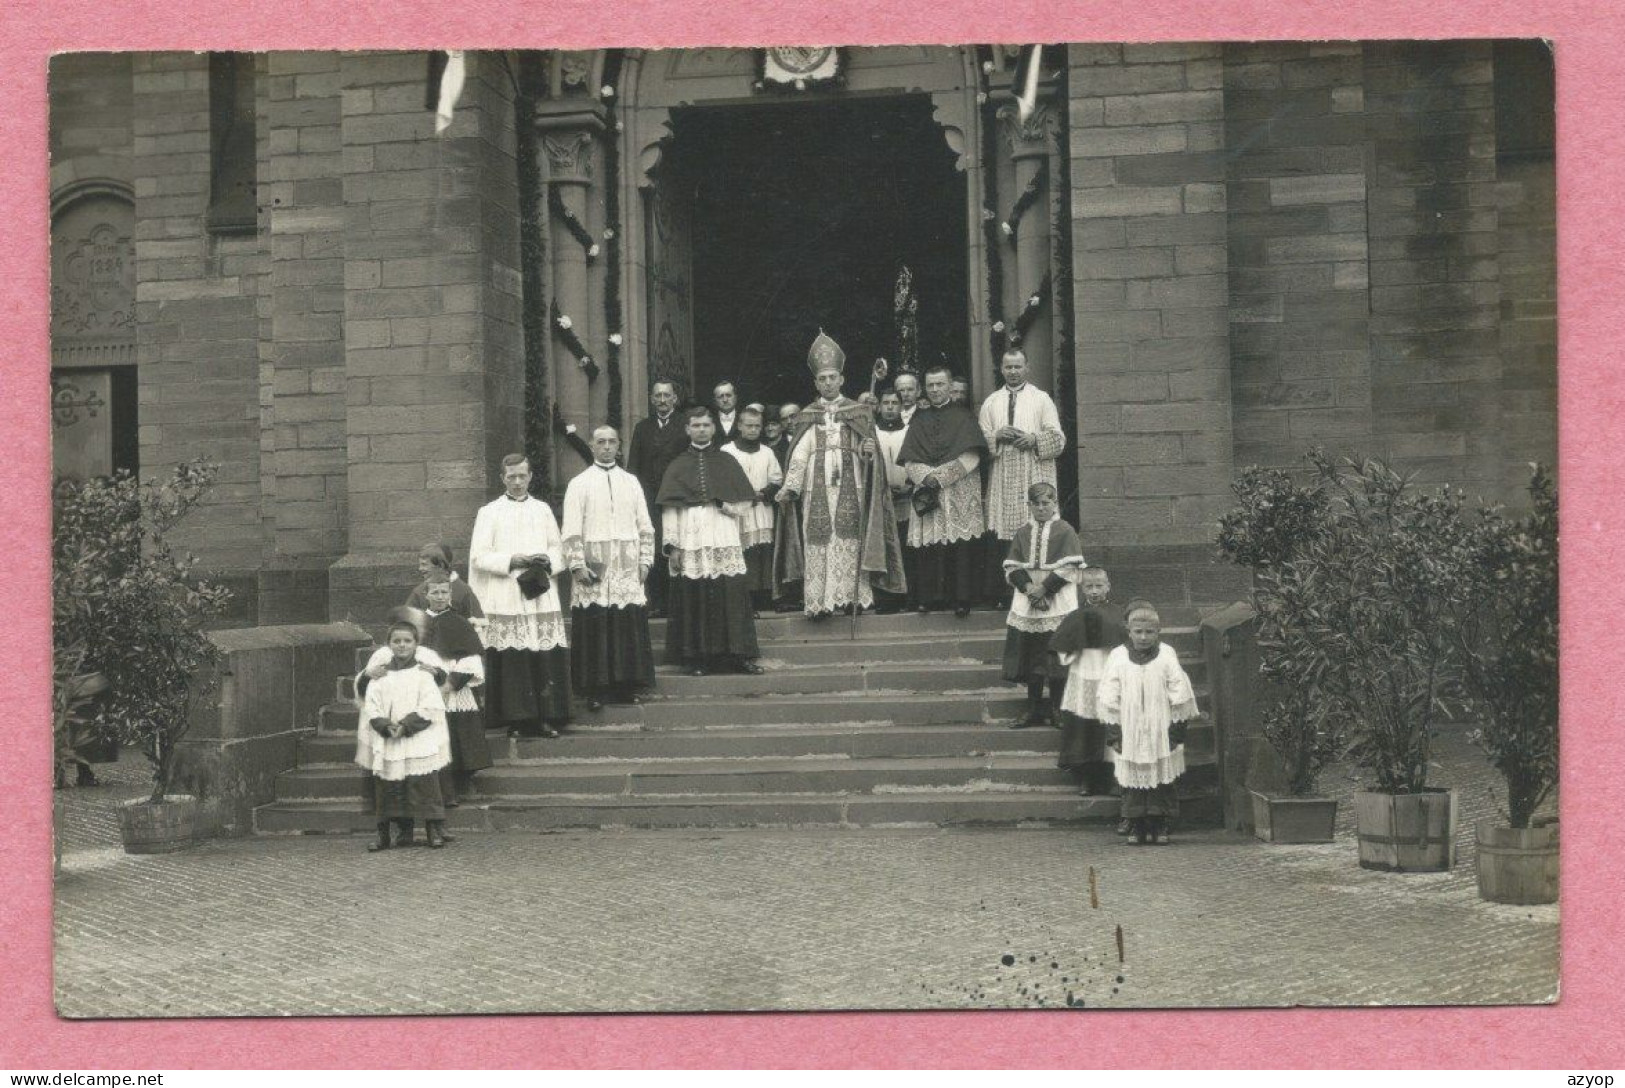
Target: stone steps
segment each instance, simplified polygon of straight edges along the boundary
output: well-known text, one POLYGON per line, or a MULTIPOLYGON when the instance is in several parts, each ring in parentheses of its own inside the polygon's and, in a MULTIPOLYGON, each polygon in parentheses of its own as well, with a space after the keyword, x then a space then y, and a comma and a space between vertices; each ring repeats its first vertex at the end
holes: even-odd
MULTIPOLYGON (((849 621, 836 618, 814 625, 798 614, 763 616, 758 625, 766 673, 691 677, 669 666, 658 669, 656 687, 641 705, 578 711, 575 727, 558 739, 511 738, 499 730, 487 733, 496 765, 476 775, 473 791, 451 815, 451 825, 483 830, 641 827, 864 826, 912 825, 1013 826, 1101 822, 1116 818, 1115 799, 1082 796, 1053 762, 1062 736, 1057 730, 1007 728, 1026 711, 1025 692, 1001 679, 1004 613, 985 610, 960 620, 949 614, 864 616, 854 642, 849 621)), ((316 730, 300 739, 299 766, 279 776, 276 801, 257 810, 256 829, 267 834, 371 831, 366 777, 352 762, 357 715, 345 676, 337 684, 340 700, 321 709, 316 730)), ((1206 720, 1193 724, 1186 745, 1191 770, 1182 781, 1194 819, 1218 819, 1212 728, 1206 720)), ((1205 700, 1203 661, 1196 656, 1194 627, 1168 631, 1205 700)), ((657 649, 665 624, 654 620, 657 649)))
MULTIPOLYGON (((904 791, 859 795, 689 795, 669 797, 540 797, 467 804, 447 812, 450 829, 473 831, 551 831, 628 828, 700 828, 950 826, 1044 827, 1085 824, 1107 825, 1117 819, 1118 799, 1107 796, 1080 796, 1074 789, 1049 787, 1017 791, 904 791)), ((375 820, 359 804, 330 801, 280 801, 256 810, 256 831, 263 834, 371 833, 375 820)), ((1198 796, 1185 803, 1185 820, 1208 823, 1218 820, 1217 799, 1198 796)))

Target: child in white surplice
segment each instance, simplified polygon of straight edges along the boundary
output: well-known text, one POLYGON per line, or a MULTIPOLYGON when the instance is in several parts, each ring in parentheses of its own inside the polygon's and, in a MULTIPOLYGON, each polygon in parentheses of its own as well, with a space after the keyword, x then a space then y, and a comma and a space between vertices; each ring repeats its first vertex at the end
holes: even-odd
POLYGON ((1167 844, 1169 823, 1178 815, 1176 782, 1185 769, 1185 722, 1199 715, 1193 689, 1174 649, 1160 641, 1160 616, 1149 601, 1134 600, 1124 610, 1129 642, 1110 651, 1096 693, 1097 714, 1107 728, 1107 741, 1114 751, 1114 775, 1122 790, 1122 817, 1129 822, 1129 844, 1167 844))

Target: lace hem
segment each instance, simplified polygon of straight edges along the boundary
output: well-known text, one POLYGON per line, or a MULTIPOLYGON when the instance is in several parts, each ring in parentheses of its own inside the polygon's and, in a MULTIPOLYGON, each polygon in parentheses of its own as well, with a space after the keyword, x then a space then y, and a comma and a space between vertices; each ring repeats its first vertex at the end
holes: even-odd
POLYGON ((742 549, 736 546, 727 545, 694 549, 679 549, 671 554, 678 562, 672 576, 698 580, 743 575, 747 572, 742 549))
POLYGON ((1133 762, 1125 760, 1120 753, 1114 760, 1116 781, 1125 788, 1149 789, 1174 782, 1186 769, 1184 750, 1182 744, 1167 756, 1159 759, 1154 763, 1133 762))
POLYGON ((772 526, 762 528, 741 528, 741 542, 743 547, 750 547, 763 544, 771 544, 773 540, 773 533, 772 526))
POLYGON ((562 614, 555 612, 515 615, 488 615, 484 640, 486 648, 496 650, 510 650, 545 651, 568 645, 567 630, 562 614))
POLYGON ((1052 632, 1058 629, 1070 613, 1044 614, 1021 616, 1012 613, 1007 618, 1007 625, 1022 632, 1052 632))
POLYGON ((1086 719, 1096 718, 1096 694, 1099 681, 1081 678, 1074 674, 1068 676, 1062 702, 1061 709, 1086 719))
POLYGON ((837 538, 826 546, 809 546, 806 550, 804 596, 804 604, 806 612, 832 611, 853 603, 853 589, 858 591, 857 603, 866 608, 873 604, 873 592, 869 577, 857 578, 858 544, 856 540, 837 538))
POLYGON ((448 766, 451 761, 448 752, 441 751, 431 756, 415 757, 396 760, 377 758, 376 754, 370 766, 364 763, 360 764, 375 776, 386 781, 401 781, 407 778, 436 772, 448 766))

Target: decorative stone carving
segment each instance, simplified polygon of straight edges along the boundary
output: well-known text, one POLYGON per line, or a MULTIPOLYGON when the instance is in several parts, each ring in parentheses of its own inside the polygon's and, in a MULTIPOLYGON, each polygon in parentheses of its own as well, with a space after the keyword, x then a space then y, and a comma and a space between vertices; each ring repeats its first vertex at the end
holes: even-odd
POLYGON ((54 366, 99 366, 131 364, 135 357, 133 207, 127 199, 109 194, 97 194, 76 200, 59 211, 53 224, 51 259, 52 357, 54 366))
POLYGON ((1000 107, 997 113, 1000 131, 1010 149, 1011 157, 1026 157, 1049 154, 1059 136, 1058 114, 1047 100, 1040 99, 1025 121, 1021 120, 1016 105, 1010 104, 1000 107))
POLYGON ((107 403, 95 389, 81 389, 72 379, 53 375, 51 381, 51 402, 53 423, 60 427, 70 427, 81 420, 81 411, 86 418, 96 418, 107 403))
POLYGON ((549 181, 568 181, 587 182, 593 178, 593 164, 592 153, 593 137, 590 132, 581 130, 548 132, 540 139, 548 161, 549 181))
POLYGON ((562 52, 558 54, 562 86, 565 95, 589 93, 594 54, 591 50, 582 52, 562 52))

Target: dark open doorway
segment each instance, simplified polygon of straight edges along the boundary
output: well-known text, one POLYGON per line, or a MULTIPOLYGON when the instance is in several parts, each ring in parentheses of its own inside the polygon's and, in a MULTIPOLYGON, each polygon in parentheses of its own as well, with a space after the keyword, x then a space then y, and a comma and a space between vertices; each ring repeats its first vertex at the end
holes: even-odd
POLYGON ((967 269, 964 177, 932 116, 931 101, 924 95, 673 110, 674 150, 694 191, 693 238, 695 396, 704 401, 718 379, 735 379, 743 401, 804 402, 813 394, 805 353, 821 327, 846 350, 849 394, 866 385, 869 365, 878 354, 897 359, 892 300, 899 267, 906 264, 914 274, 922 366, 944 358, 957 365, 967 357, 967 269))

